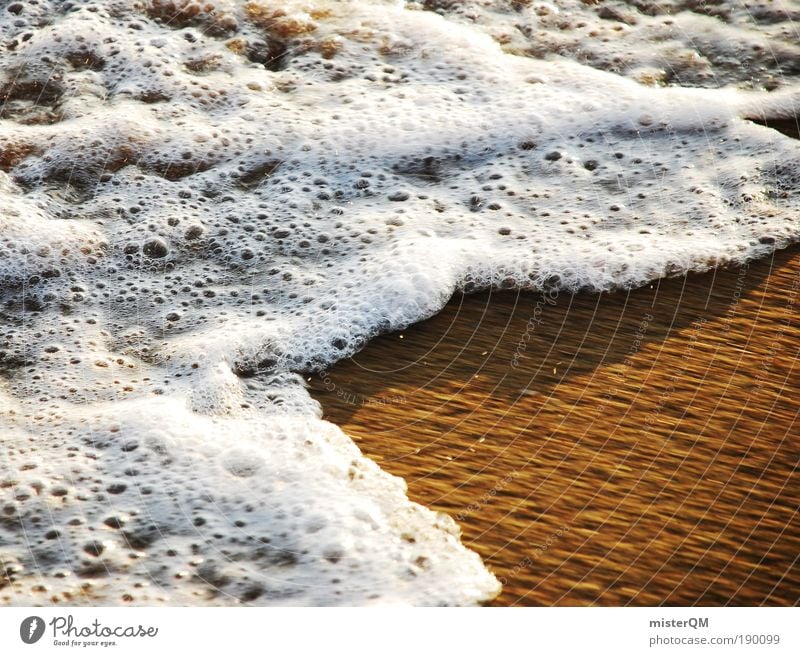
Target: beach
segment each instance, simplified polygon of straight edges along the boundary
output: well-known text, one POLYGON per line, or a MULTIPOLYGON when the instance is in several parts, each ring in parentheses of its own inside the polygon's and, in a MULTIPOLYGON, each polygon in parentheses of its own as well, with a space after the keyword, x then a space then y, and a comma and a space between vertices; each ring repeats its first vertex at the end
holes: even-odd
POLYGON ((486 604, 787 604, 798 602, 796 436, 800 207, 798 15, 781 7, 674 2, 583 2, 248 0, 30 0, 0 10, 0 369, 0 605, 468 606, 486 604))
POLYGON ((747 265, 659 281, 638 290, 598 294, 486 292, 470 296, 456 294, 441 314, 409 329, 380 337, 355 356, 308 379, 329 420, 342 427, 380 467, 407 480, 410 499, 453 516, 462 527, 464 544, 478 552, 505 586, 495 605, 795 605, 800 599, 800 526, 797 516, 800 493, 797 390, 800 383, 797 360, 800 337, 800 249, 791 248, 747 265))

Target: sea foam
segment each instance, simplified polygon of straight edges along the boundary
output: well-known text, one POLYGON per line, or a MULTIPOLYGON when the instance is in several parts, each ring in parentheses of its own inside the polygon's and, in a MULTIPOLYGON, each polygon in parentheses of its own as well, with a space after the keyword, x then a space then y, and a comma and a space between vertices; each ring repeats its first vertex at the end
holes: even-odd
MULTIPOLYGON (((595 290, 636 287, 654 279, 761 256, 798 239, 799 142, 749 119, 794 116, 799 88, 784 80, 769 93, 733 79, 721 63, 716 85, 688 74, 676 81, 715 89, 668 86, 649 44, 662 14, 616 2, 639 22, 603 17, 581 3, 256 2, 165 0, 31 0, 3 6, 0 93, 0 277, 4 326, 0 351, 3 446, 0 523, 3 603, 473 604, 493 597, 500 585, 476 555, 461 545, 454 520, 408 501, 403 481, 381 471, 337 428, 323 420, 301 377, 350 355, 379 333, 398 329, 436 313, 457 289, 504 288, 595 290), (566 20, 562 40, 612 19, 630 33, 627 63, 610 73, 605 40, 584 35, 590 57, 547 45, 544 52, 531 51, 536 28, 555 35, 554 16, 566 20), (503 26, 516 24, 514 38, 502 38, 503 26)), ((739 22, 684 12, 673 20, 714 26, 723 36, 739 22)), ((761 30, 759 39, 777 43, 781 35, 761 30)))

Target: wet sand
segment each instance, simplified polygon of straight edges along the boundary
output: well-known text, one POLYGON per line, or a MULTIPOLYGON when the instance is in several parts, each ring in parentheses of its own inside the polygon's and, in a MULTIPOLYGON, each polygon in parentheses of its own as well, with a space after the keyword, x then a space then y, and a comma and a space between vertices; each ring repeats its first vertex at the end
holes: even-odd
POLYGON ((800 249, 793 248, 751 265, 664 281, 632 292, 575 295, 497 292, 455 297, 439 315, 405 331, 378 338, 355 357, 310 378, 313 395, 322 403, 326 418, 341 426, 382 468, 407 479, 410 498, 458 519, 465 544, 477 551, 505 585, 496 605, 759 605, 783 605, 800 603, 800 422, 798 416, 800 329, 800 249))

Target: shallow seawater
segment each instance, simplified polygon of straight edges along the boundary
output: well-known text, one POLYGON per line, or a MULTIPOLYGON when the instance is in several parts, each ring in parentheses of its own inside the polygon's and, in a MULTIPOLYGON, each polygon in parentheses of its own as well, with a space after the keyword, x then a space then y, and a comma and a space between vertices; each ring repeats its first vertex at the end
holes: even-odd
POLYGON ((798 239, 800 144, 791 129, 800 100, 797 3, 561 2, 260 2, 164 0, 27 1, 0 7, 0 236, 2 467, 0 471, 0 598, 5 603, 472 604, 494 597, 500 585, 476 555, 462 546, 455 521, 408 501, 403 481, 381 471, 335 426, 323 420, 301 377, 352 354, 377 334, 401 328, 438 312, 455 291, 488 288, 599 290, 636 287, 658 278, 763 256, 798 239))

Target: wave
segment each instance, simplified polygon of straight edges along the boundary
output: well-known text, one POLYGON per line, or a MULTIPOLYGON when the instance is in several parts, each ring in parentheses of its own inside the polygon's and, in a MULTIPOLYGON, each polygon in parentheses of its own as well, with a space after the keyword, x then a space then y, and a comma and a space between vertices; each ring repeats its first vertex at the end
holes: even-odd
MULTIPOLYGON (((655 53, 673 53, 654 34, 664 14, 621 3, 638 17, 626 65, 610 71, 602 34, 591 43, 595 56, 564 57, 563 40, 614 21, 579 3, 457 4, 380 2, 256 2, 168 0, 48 1, 12 3, 3 14, 0 95, 0 280, 5 328, 0 350, 4 446, 2 556, 8 583, 0 592, 5 603, 365 604, 370 603, 471 604, 497 595, 499 582, 459 540, 456 523, 407 500, 404 482, 381 471, 336 427, 323 421, 301 378, 355 352, 377 334, 405 327, 438 312, 455 291, 494 288, 601 290, 638 287, 652 280, 761 257, 798 239, 798 140, 768 126, 796 115, 800 90, 791 80, 770 92, 735 83, 723 57, 710 57, 705 75, 676 80, 690 86, 719 70, 720 89, 670 85, 653 73, 655 53), (568 21, 558 45, 531 52, 537 32, 516 27, 513 39, 501 34, 521 16, 552 36, 556 19, 568 21)), ((685 35, 712 23, 724 37, 737 21, 676 13, 685 35)), ((777 27, 758 37, 777 44, 777 27)))

